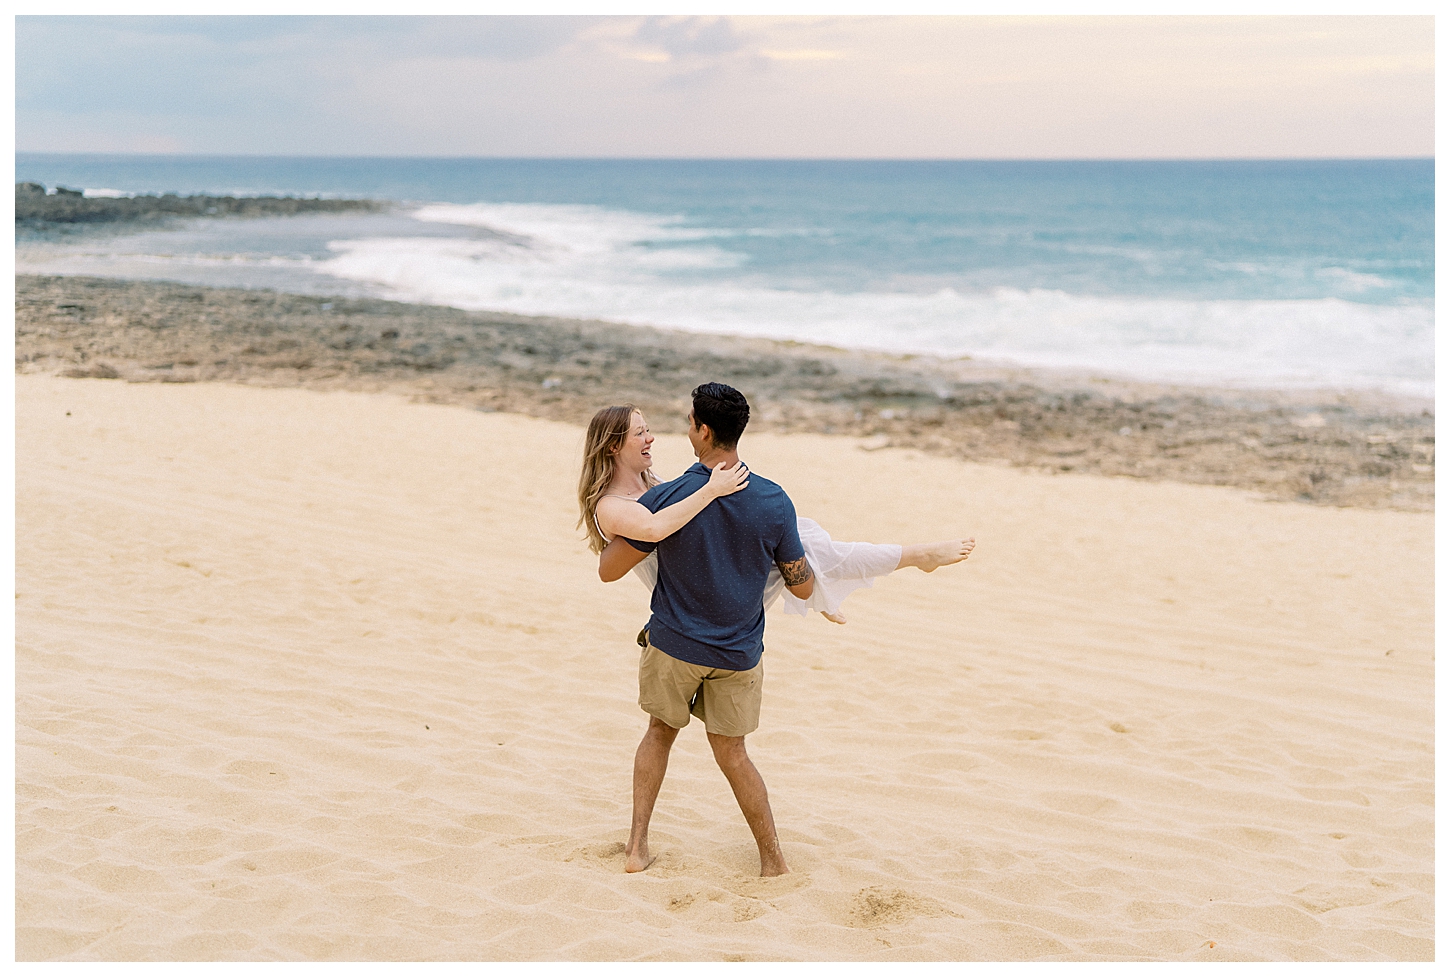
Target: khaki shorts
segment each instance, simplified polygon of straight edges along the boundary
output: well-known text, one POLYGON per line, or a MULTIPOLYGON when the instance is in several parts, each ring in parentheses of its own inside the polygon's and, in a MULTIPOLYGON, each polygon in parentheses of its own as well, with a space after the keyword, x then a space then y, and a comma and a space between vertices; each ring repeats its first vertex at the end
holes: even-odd
POLYGON ((758 728, 763 686, 763 660, 750 670, 736 671, 696 665, 674 658, 647 643, 642 650, 639 672, 639 705, 644 711, 677 729, 689 725, 691 714, 704 722, 707 732, 722 736, 743 737, 758 728))

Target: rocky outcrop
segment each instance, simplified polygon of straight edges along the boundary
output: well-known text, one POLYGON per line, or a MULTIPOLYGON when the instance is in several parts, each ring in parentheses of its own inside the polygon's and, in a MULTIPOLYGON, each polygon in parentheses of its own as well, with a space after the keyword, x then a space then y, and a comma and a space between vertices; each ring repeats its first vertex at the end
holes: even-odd
POLYGON ((386 209, 387 202, 371 200, 347 200, 300 197, 243 197, 198 195, 182 196, 174 194, 127 197, 85 197, 82 191, 58 186, 49 194, 43 185, 32 182, 16 183, 16 226, 42 227, 46 226, 130 222, 155 222, 173 218, 218 217, 228 216, 249 217, 276 216, 309 213, 371 212, 386 209))
POLYGON ((922 357, 903 357, 757 339, 691 334, 602 322, 465 311, 384 301, 101 279, 16 275, 15 370, 147 382, 212 381, 397 392, 432 401, 520 413, 582 425, 601 405, 630 402, 644 408, 655 431, 683 431, 690 389, 707 378, 727 382, 744 391, 754 406, 751 430, 800 431, 863 437, 862 448, 900 447, 1037 469, 1240 486, 1272 498, 1344 506, 1433 511, 1435 423, 1432 404, 1395 403, 1374 395, 1310 391, 1283 393, 1166 387, 922 357))

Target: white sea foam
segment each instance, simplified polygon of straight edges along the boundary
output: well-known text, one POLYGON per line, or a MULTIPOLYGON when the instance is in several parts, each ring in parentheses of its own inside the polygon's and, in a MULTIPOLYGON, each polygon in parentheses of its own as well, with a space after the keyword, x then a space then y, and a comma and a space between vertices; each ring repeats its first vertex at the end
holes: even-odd
POLYGON ((661 218, 589 207, 490 205, 424 207, 419 219, 487 228, 510 236, 479 238, 377 238, 333 242, 334 257, 315 266, 321 273, 376 286, 396 300, 515 312, 605 319, 703 332, 799 340, 847 347, 994 359, 1040 366, 1087 369, 1155 379, 1246 385, 1367 387, 1433 396, 1433 308, 1428 304, 1372 305, 1333 299, 1249 301, 1087 296, 1046 289, 1004 289, 961 293, 949 288, 932 293, 803 291, 753 286, 725 280, 685 281, 669 272, 728 266, 739 257, 703 240, 711 233, 661 218))
MULTIPOLYGON (((1431 301, 1373 304, 1335 298, 1246 300, 1094 296, 1049 289, 1002 288, 978 291, 940 287, 928 278, 893 277, 900 290, 844 291, 784 286, 753 267, 748 277, 734 273, 745 257, 722 246, 723 232, 687 226, 677 219, 589 206, 477 204, 428 206, 416 211, 417 222, 380 217, 363 226, 352 220, 246 224, 259 233, 246 254, 229 252, 228 223, 202 222, 184 238, 157 232, 112 241, 44 243, 16 247, 17 272, 108 275, 334 294, 363 294, 471 309, 615 320, 702 332, 798 340, 846 347, 988 359, 1174 381, 1261 386, 1343 386, 1434 396, 1434 313, 1431 301), (312 260, 282 228, 304 229, 320 243, 337 234, 325 255, 312 260)), ((1330 267, 1317 274, 1366 291, 1382 286, 1377 276, 1330 267)))
POLYGON ((713 235, 709 229, 681 227, 679 219, 584 205, 474 204, 470 205, 431 205, 420 208, 415 215, 420 221, 479 227, 518 238, 519 260, 526 260, 526 251, 561 266, 625 275, 636 272, 735 267, 744 257, 700 242, 713 235), (689 247, 678 246, 688 242, 694 243, 689 247))
POLYGON ((1317 273, 1317 277, 1335 282, 1342 287, 1357 293, 1390 287, 1391 283, 1381 276, 1370 273, 1357 272, 1352 270, 1338 267, 1321 268, 1317 273))

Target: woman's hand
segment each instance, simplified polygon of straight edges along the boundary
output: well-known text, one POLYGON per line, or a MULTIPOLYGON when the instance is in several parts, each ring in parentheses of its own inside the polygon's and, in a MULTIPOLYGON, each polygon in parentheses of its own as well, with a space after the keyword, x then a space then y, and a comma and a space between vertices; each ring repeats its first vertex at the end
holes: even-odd
POLYGON ((728 467, 728 463, 722 462, 713 469, 706 487, 712 498, 718 498, 730 495, 743 489, 748 485, 749 471, 742 462, 738 462, 732 467, 728 467))
POLYGON ((730 468, 723 462, 713 470, 707 483, 683 499, 654 513, 637 501, 606 496, 598 500, 596 512, 601 530, 608 534, 642 542, 659 542, 677 531, 717 498, 735 493, 746 487, 749 472, 741 462, 730 468))

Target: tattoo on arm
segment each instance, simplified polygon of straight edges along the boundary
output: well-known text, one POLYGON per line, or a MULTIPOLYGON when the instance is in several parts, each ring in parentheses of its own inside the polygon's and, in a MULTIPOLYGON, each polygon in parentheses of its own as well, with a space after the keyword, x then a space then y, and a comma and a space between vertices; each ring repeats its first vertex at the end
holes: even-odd
POLYGON ((806 559, 803 555, 798 560, 787 563, 781 563, 777 564, 781 572, 783 580, 787 586, 797 586, 803 584, 812 579, 812 571, 806 559))

